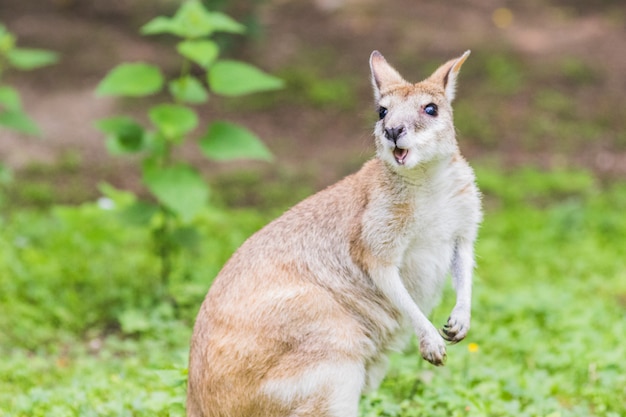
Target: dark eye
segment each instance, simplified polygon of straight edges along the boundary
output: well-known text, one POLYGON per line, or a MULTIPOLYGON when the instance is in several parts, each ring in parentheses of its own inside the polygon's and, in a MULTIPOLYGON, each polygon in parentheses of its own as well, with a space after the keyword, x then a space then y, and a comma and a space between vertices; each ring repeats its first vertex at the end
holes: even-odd
POLYGON ((438 108, 436 104, 432 103, 430 103, 424 107, 424 112, 429 115, 435 117, 433 116, 437 116, 438 112, 438 108))
POLYGON ((388 112, 387 108, 381 106, 378 110, 379 118, 379 119, 383 119, 386 115, 388 112))

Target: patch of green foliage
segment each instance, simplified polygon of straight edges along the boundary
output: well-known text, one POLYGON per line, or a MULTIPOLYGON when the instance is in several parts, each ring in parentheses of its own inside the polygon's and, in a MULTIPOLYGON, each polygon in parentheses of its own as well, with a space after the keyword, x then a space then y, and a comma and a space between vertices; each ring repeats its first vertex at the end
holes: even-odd
POLYGON ((48 50, 18 47, 16 36, 0 23, 0 128, 14 131, 19 133, 31 135, 41 135, 40 130, 36 123, 26 114, 22 106, 21 96, 16 89, 2 81, 2 77, 8 70, 27 71, 50 65, 56 62, 58 58, 57 54, 48 50))
MULTIPOLYGON (((42 134, 37 124, 24 110, 20 93, 2 79, 7 71, 28 71, 53 64, 57 61, 58 57, 56 53, 47 50, 17 47, 17 37, 7 29, 4 25, 0 22, 0 130, 5 129, 21 134, 38 136, 42 134)), ((1 192, 12 180, 12 171, 0 161, 0 205, 5 204, 5 198, 1 192)), ((46 199, 45 190, 36 190, 35 197, 46 199)))
MULTIPOLYGON (((215 33, 242 34, 246 28, 224 13, 207 10, 200 0, 183 1, 172 17, 158 16, 140 28, 143 35, 172 35, 178 39, 176 47, 181 63, 181 71, 177 77, 168 81, 160 67, 143 62, 125 62, 111 69, 101 81, 96 90, 97 95, 138 98, 155 95, 167 87, 169 94, 168 100, 152 106, 146 111, 151 126, 147 127, 130 116, 115 116, 98 121, 97 126, 106 136, 107 147, 114 155, 139 154, 142 182, 157 204, 137 200, 134 210, 152 214, 140 218, 145 221, 139 226, 148 226, 151 230, 155 251, 161 262, 160 283, 166 287, 172 278, 174 255, 187 247, 178 237, 197 233, 191 224, 208 203, 210 192, 208 185, 196 167, 176 156, 174 150, 182 147, 199 125, 199 118, 193 107, 208 102, 210 93, 230 97, 238 97, 249 94, 280 89, 283 85, 283 81, 245 62, 220 58, 220 46, 214 40, 215 33)), ((198 141, 199 152, 213 161, 230 161, 238 159, 254 159, 268 161, 272 159, 271 153, 255 134, 242 126, 225 121, 213 120, 198 141)))
MULTIPOLYGON (((85 204, 78 207, 55 207, 45 214, 27 211, 14 213, 2 226, 3 232, 0 242, 0 304, 5 312, 0 319, 0 341, 30 349, 36 349, 56 339, 58 335, 82 335, 90 332, 125 331, 125 325, 145 312, 157 309, 167 299, 165 294, 170 294, 178 316, 187 320, 193 320, 197 306, 206 291, 206 285, 240 243, 265 222, 264 218, 250 211, 239 210, 231 213, 207 209, 202 211, 190 226, 174 236, 190 250, 182 252, 175 264, 169 286, 164 289, 155 284, 159 273, 157 255, 151 250, 150 229, 129 226, 144 214, 133 210, 137 201, 126 195, 128 200, 116 202, 103 197, 98 204, 85 204)), ((126 326, 143 330, 143 325, 135 323, 126 326)))
MULTIPOLYGON (((625 415, 626 377, 626 348, 622 342, 626 330, 626 247, 622 244, 626 229, 626 183, 602 184, 586 172, 544 172, 528 169, 505 173, 483 168, 478 175, 487 211, 477 246, 478 265, 475 283, 472 331, 466 340, 449 348, 446 367, 435 368, 421 360, 414 342, 407 353, 393 355, 391 369, 380 390, 364 397, 360 411, 363 416, 471 416, 614 417, 625 415)), ((135 201, 131 195, 113 193, 112 199, 75 207, 58 207, 47 213, 15 212, 0 225, 0 355, 0 416, 184 416, 186 358, 193 319, 206 291, 220 267, 245 238, 268 221, 269 217, 248 211, 205 209, 193 221, 198 233, 191 249, 176 263, 168 292, 175 302, 165 302, 161 290, 153 284, 159 268, 155 254, 147 249, 150 239, 148 230, 126 226, 128 211, 135 201)), ((443 325, 454 301, 451 288, 432 316, 434 324, 443 325)))
POLYGON ((15 209, 32 208, 48 208, 56 204, 77 204, 97 198, 97 190, 88 186, 85 182, 83 175, 76 175, 85 168, 80 155, 77 151, 68 150, 63 153, 54 161, 50 163, 31 161, 15 173, 13 180, 7 183, 4 188, 4 196, 3 207, 7 212, 15 209))

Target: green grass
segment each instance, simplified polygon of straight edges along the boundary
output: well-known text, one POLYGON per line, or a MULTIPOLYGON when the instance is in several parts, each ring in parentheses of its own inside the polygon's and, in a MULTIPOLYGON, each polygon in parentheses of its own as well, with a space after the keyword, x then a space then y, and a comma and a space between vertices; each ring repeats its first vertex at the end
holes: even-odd
MULTIPOLYGON (((615 417, 626 415, 626 347, 622 342, 626 329, 626 247, 622 242, 626 232, 626 183, 602 184, 587 172, 569 171, 543 173, 529 168, 507 173, 486 169, 477 171, 487 211, 478 242, 472 331, 464 342, 449 347, 447 366, 436 369, 419 358, 414 342, 407 354, 393 356, 390 371, 380 390, 364 398, 361 409, 364 416, 472 416, 615 417)), ((158 280, 157 262, 150 250, 148 232, 127 225, 113 212, 89 203, 79 207, 59 207, 47 212, 16 212, 0 223, 0 382, 0 416, 183 416, 186 357, 193 318, 213 275, 244 238, 269 220, 269 216, 242 209, 232 213, 215 210, 205 212, 194 224, 201 238, 195 250, 180 256, 174 278, 167 290, 176 303, 165 302, 158 280)), ((449 288, 443 303, 433 314, 434 324, 443 325, 454 300, 449 288)))

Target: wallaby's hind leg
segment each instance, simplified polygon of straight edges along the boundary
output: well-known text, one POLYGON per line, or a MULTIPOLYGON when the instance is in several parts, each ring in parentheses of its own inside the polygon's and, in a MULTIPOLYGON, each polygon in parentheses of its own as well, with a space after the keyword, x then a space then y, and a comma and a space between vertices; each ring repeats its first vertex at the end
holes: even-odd
POLYGON ((187 399, 186 408, 186 416, 189 417, 202 417, 204 416, 200 409, 195 402, 195 400, 189 398, 187 399))
POLYGON ((339 362, 322 364, 306 369, 303 373, 286 378, 269 381, 265 386, 265 393, 283 403, 292 403, 294 407, 290 417, 357 417, 359 401, 365 380, 365 372, 363 364, 345 363, 339 362))

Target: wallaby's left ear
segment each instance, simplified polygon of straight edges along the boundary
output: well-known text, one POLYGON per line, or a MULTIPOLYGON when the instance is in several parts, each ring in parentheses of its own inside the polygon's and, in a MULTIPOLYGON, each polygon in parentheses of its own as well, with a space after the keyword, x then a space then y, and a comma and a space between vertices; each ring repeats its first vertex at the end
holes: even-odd
POLYGON ((378 101, 383 94, 395 87, 408 84, 403 78, 385 59, 381 53, 377 51, 373 51, 370 57, 370 67, 372 78, 372 84, 376 101, 378 101))
POLYGON ((451 60, 440 66, 428 79, 428 81, 441 85, 444 89, 447 98, 451 103, 455 97, 457 76, 462 65, 470 54, 469 49, 465 53, 458 58, 451 60))

